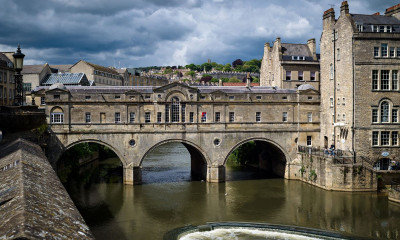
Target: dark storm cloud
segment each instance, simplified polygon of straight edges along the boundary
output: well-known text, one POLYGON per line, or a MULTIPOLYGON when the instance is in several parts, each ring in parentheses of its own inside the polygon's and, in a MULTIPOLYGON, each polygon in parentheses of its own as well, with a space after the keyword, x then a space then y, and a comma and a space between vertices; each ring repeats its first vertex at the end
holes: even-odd
MULTIPOLYGON (((338 15, 341 0, 284 0, 280 1, 264 0, 185 0, 121 0, 117 1, 99 0, 0 0, 0 51, 12 51, 19 42, 27 54, 27 61, 31 63, 72 64, 81 59, 108 66, 117 64, 122 66, 173 65, 204 62, 208 59, 222 63, 227 63, 239 58, 246 60, 262 57, 264 42, 272 43, 277 37, 281 37, 283 42, 304 43, 310 38, 320 39, 322 14, 333 2, 338 15)), ((349 0, 350 11, 356 13, 372 13, 378 11, 383 12, 386 8, 396 4, 397 1, 349 0)))

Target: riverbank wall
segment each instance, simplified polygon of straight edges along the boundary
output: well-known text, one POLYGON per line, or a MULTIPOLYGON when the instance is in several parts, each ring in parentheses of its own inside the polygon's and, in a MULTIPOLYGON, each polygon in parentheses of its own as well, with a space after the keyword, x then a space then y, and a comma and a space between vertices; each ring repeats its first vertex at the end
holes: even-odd
POLYGON ((33 143, 23 139, 19 139, 0 146, 0 239, 94 239, 91 232, 49 163, 43 152, 39 146, 33 143))
POLYGON ((360 164, 337 164, 333 163, 332 158, 328 157, 311 155, 312 154, 300 153, 295 162, 290 165, 290 179, 297 179, 326 190, 339 191, 377 191, 377 176, 374 170, 360 164))

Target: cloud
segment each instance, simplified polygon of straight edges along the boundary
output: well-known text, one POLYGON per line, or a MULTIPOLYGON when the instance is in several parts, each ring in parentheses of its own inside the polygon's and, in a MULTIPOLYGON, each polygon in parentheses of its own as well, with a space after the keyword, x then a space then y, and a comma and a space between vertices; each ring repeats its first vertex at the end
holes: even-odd
MULTIPOLYGON (((280 1, 260 0, 247 1, 243 0, 228 1, 224 0, 121 0, 117 1, 101 0, 37 0, 33 1, 15 0, 0 0, 0 14, 3 18, 0 22, 0 47, 16 46, 20 42, 28 63, 72 64, 82 59, 106 66, 112 65, 130 67, 156 65, 184 65, 190 63, 202 63, 210 59, 222 63, 227 63, 239 58, 246 60, 262 57, 264 42, 274 42, 276 37, 281 37, 283 42, 305 43, 307 39, 314 38, 318 41, 322 30, 322 12, 330 7, 331 0, 284 0, 280 1)), ((364 0, 350 0, 350 11, 356 13, 374 13, 396 4, 396 1, 387 0, 384 7, 382 1, 364 0)), ((341 1, 336 1, 335 9, 338 15, 341 1)))

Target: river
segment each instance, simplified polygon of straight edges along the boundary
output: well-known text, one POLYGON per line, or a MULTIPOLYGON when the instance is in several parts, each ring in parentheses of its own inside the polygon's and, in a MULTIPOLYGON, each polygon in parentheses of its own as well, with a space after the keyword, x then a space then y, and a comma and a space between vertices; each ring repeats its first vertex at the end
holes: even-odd
POLYGON ((227 168, 227 183, 212 184, 202 181, 190 181, 190 155, 182 144, 173 143, 164 145, 154 150, 143 162, 143 184, 133 186, 123 185, 119 159, 108 159, 96 162, 81 170, 81 177, 66 184, 67 190, 97 239, 161 239, 165 232, 188 224, 199 225, 209 222, 230 221, 267 223, 298 226, 338 232, 347 235, 385 239, 393 239, 400 238, 400 205, 388 201, 384 194, 376 193, 354 193, 326 191, 301 182, 275 178, 264 179, 251 169, 227 168))

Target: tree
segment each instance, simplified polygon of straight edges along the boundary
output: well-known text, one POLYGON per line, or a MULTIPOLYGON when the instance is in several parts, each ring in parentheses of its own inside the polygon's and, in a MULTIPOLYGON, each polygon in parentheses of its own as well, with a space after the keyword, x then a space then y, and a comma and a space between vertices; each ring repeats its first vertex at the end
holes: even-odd
POLYGON ((207 62, 208 63, 204 63, 201 65, 201 69, 206 71, 206 72, 210 71, 213 67, 212 64, 211 64, 207 62))
POLYGON ((238 65, 239 66, 242 66, 244 64, 242 60, 240 59, 236 59, 236 60, 232 62, 232 67, 236 69, 238 65))
POLYGON ((223 68, 223 71, 227 72, 231 71, 231 64, 227 63, 223 68))
POLYGON ((192 63, 193 64, 186 65, 185 67, 186 69, 190 69, 192 71, 201 71, 201 67, 198 65, 196 65, 192 63))
POLYGON ((212 80, 213 77, 211 75, 205 74, 204 74, 201 79, 200 81, 204 82, 208 82, 212 80))

